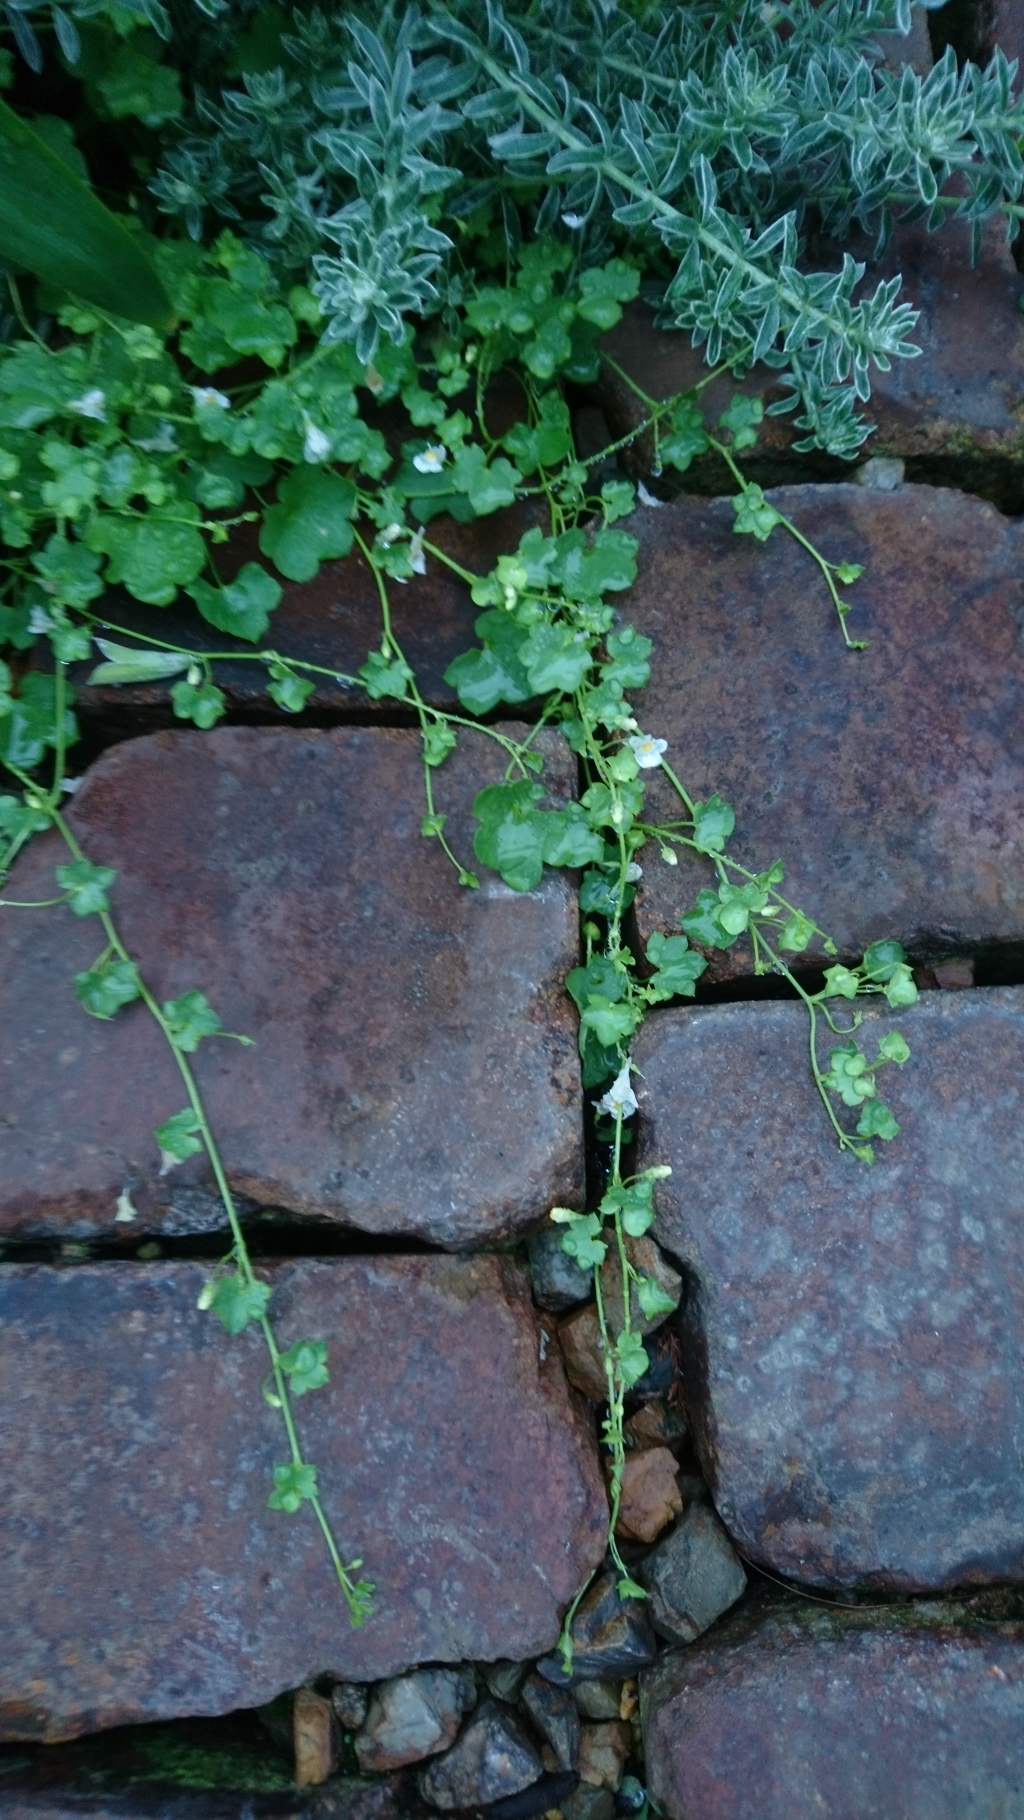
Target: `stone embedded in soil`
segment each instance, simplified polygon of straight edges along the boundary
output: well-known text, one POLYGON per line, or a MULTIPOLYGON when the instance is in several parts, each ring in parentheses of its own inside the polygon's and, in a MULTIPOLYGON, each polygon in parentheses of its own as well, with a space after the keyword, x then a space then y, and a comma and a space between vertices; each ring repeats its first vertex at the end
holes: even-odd
POLYGON ((741 1597, 747 1583, 744 1569, 715 1513, 705 1503, 693 1503, 671 1534, 637 1568, 637 1577, 650 1594, 651 1617, 656 1631, 673 1643, 690 1644, 741 1597))
MULTIPOLYGON (((871 1058, 884 1032, 901 1029, 913 1051, 904 1068, 887 1067, 879 1084, 902 1129, 868 1168, 836 1147, 809 1075, 806 1014, 798 1003, 760 1002, 659 1013, 648 1022, 635 1048, 643 1136, 637 1166, 669 1163, 674 1173, 656 1189, 658 1239, 687 1270, 690 1285, 681 1319, 687 1409, 717 1509, 741 1553, 779 1575, 814 1584, 909 1591, 1024 1579, 1024 1502, 1021 1497, 1018 1412, 1024 1395, 1024 987, 926 994, 907 1012, 867 1009, 856 1040, 871 1058)), ((822 1035, 822 1060, 835 1039, 822 1035)))
MULTIPOLYGON (((640 1276, 652 1281, 673 1306, 652 1315, 645 1315, 640 1305, 635 1279, 631 1284, 630 1307, 631 1328, 646 1336, 663 1325, 672 1309, 678 1306, 682 1292, 682 1278, 650 1236, 634 1237, 626 1235, 623 1240, 628 1262, 640 1276)), ((601 1289, 607 1325, 617 1339, 624 1325, 622 1271, 617 1246, 610 1244, 601 1271, 601 1289)))
MULTIPOLYGON (((1024 940, 1024 645, 1024 531, 983 502, 954 492, 909 485, 889 494, 846 485, 781 489, 770 497, 831 560, 864 563, 867 572, 849 589, 851 637, 869 639, 868 650, 848 653, 816 565, 780 526, 765 545, 734 533, 730 502, 693 499, 633 517, 629 527, 641 537, 640 580, 628 603, 628 620, 654 641, 651 683, 637 699, 644 729, 669 741, 666 756, 693 798, 718 793, 735 809, 737 829, 729 853, 757 871, 784 861, 783 893, 833 937, 843 957, 856 959, 875 938, 896 938, 922 963, 1024 940)), ((673 928, 714 878, 709 862, 685 853, 669 868, 649 845, 636 909, 642 936, 673 928)), ((753 972, 747 936, 715 953, 702 985, 753 972)), ((677 820, 682 808, 662 773, 649 771, 645 815, 652 820, 677 820)), ((792 963, 825 962, 812 947, 792 963)))
POLYGON ((645 1601, 634 1599, 620 1599, 617 1590, 618 1574, 606 1573, 597 1580, 582 1599, 570 1629, 574 1647, 572 1673, 566 1674, 560 1654, 546 1657, 536 1664, 541 1675, 557 1686, 575 1685, 584 1680, 603 1680, 635 1674, 655 1658, 656 1645, 645 1601))
POLYGON ((326 1782, 337 1766, 341 1739, 331 1702, 308 1687, 302 1687, 295 1692, 293 1707, 293 1730, 296 1784, 301 1787, 317 1786, 326 1782))
MULTIPOLYGON (((251 654, 216 665, 215 683, 225 692, 230 713, 287 719, 268 694, 268 670, 250 655, 267 644, 286 655, 353 677, 381 642, 381 606, 376 581, 359 552, 342 561, 325 563, 313 582, 281 582, 284 593, 263 640, 255 645, 233 639, 203 620, 185 595, 169 608, 146 607, 115 588, 104 596, 103 610, 120 628, 193 649, 251 654)), ((415 673, 422 697, 433 706, 459 709, 455 689, 443 681, 448 664, 476 642, 474 626, 481 609, 473 605, 467 584, 431 556, 424 576, 388 586, 394 637, 415 673)), ((80 716, 136 730, 174 724, 169 681, 131 685, 89 684, 88 679, 98 658, 70 669, 80 716)), ((463 527, 448 519, 432 524, 427 536, 465 567, 486 574, 502 551, 515 547, 525 527, 518 507, 463 527)), ((315 686, 305 710, 343 718, 354 714, 393 717, 398 704, 392 699, 372 701, 361 687, 310 674, 315 686)), ((258 548, 235 535, 231 561, 217 563, 226 580, 247 560, 260 560, 258 548)), ((50 668, 48 647, 42 646, 35 661, 50 668)), ((123 644, 119 630, 107 635, 123 644)))
POLYGON ((624 1469, 618 1518, 616 1528, 619 1535, 638 1542, 653 1543, 665 1528, 683 1510, 683 1501, 678 1484, 676 1459, 666 1447, 656 1447, 628 1455, 624 1469))
POLYGON ((455 1741, 465 1712, 475 1704, 475 1687, 470 1675, 447 1669, 428 1668, 385 1681, 373 1690, 364 1727, 355 1740, 355 1753, 364 1774, 397 1769, 444 1750, 455 1741))
MULTIPOLYGON (((962 481, 965 473, 976 475, 975 484, 1000 485, 999 464, 1017 466, 1024 458, 1024 326, 1019 303, 1024 286, 1000 221, 996 218, 983 228, 980 259, 972 267, 970 222, 951 221, 935 234, 920 224, 897 224, 883 260, 874 262, 870 240, 849 245, 857 257, 870 261, 863 294, 869 295, 879 281, 903 274, 903 297, 922 313, 909 338, 923 350, 919 358, 894 360, 888 374, 871 367, 871 397, 862 414, 877 428, 863 446, 864 457, 887 456, 911 459, 920 478, 962 481)), ((649 396, 661 401, 707 378, 703 350, 692 348, 688 332, 656 328, 648 305, 627 304, 621 322, 604 337, 603 348, 649 396)), ((839 475, 847 465, 818 451, 802 455, 792 449, 803 433, 794 427, 796 412, 763 419, 756 447, 741 454, 740 465, 749 476, 767 484, 808 474, 839 475)), ((740 381, 725 373, 705 386, 699 399, 712 432, 733 394, 762 397, 766 406, 787 393, 776 372, 759 365, 740 381)), ((648 417, 648 408, 610 367, 604 366, 599 387, 601 402, 614 438, 626 436, 648 417)), ((683 475, 667 467, 657 483, 664 490, 732 492, 735 486, 721 458, 711 454, 699 457, 683 475)), ((654 441, 646 433, 624 455, 634 474, 651 473, 654 441)), ((1019 509, 1020 480, 1002 476, 1009 509, 1019 509)))
POLYGON ((494 1802, 515 1795, 535 1783, 542 1774, 543 1765, 516 1716, 485 1698, 468 1721, 456 1745, 419 1774, 419 1790, 425 1800, 445 1812, 494 1802))
POLYGON ((739 1616, 691 1650, 666 1654, 645 1681, 647 1763, 651 1795, 668 1820, 815 1820, 825 1814, 875 1820, 995 1820, 1019 1812, 1024 1760, 1024 1625, 961 1623, 937 1605, 863 1613, 781 1604, 750 1620, 739 1616))
POLYGON ((373 1614, 361 1628, 351 1628, 315 1518, 306 1506, 294 1516, 266 1509, 272 1464, 287 1456, 281 1418, 259 1396, 267 1361, 256 1329, 231 1339, 214 1316, 195 1306, 210 1266, 194 1263, 4 1266, 0 1274, 0 1479, 8 1489, 0 1509, 0 1607, 5 1617, 0 1672, 0 1740, 59 1740, 110 1726, 249 1708, 319 1676, 376 1681, 418 1664, 533 1656, 556 1645, 563 1609, 603 1556, 607 1512, 591 1429, 568 1394, 553 1348, 541 1364, 536 1319, 522 1266, 491 1254, 469 1260, 422 1255, 298 1262, 259 1270, 273 1286, 271 1311, 282 1347, 306 1336, 326 1340, 331 1384, 296 1403, 296 1421, 342 1551, 376 1584, 373 1614))
POLYGON ((592 1401, 601 1402, 608 1398, 608 1384, 604 1360, 605 1351, 596 1304, 589 1303, 563 1319, 558 1328, 558 1338, 566 1375, 573 1386, 592 1401))
POLYGON ((597 1680, 580 1681, 572 1690, 577 1709, 584 1718, 595 1720, 619 1719, 624 1686, 621 1680, 597 1680))
POLYGON ((680 1452, 690 1436, 685 1418, 680 1411, 659 1399, 653 1399, 628 1418, 624 1426, 627 1447, 640 1451, 647 1449, 666 1447, 671 1451, 680 1452))
POLYGON ((338 1682, 332 1687, 331 1694, 332 1707, 343 1729, 350 1732, 358 1730, 364 1723, 368 1712, 370 1691, 366 1685, 356 1682, 338 1682))
POLYGON ((562 1248, 563 1229, 548 1225, 528 1237, 527 1244, 534 1298, 541 1308, 553 1312, 560 1312, 586 1301, 592 1290, 592 1276, 590 1271, 582 1269, 562 1248))
POLYGON ((561 1769, 570 1771, 576 1767, 580 1736, 580 1719, 576 1703, 569 1689, 554 1686, 539 1675, 533 1673, 525 1682, 522 1692, 522 1703, 537 1732, 551 1748, 561 1769))
MULTIPOLYGON (((123 936, 159 1002, 200 987, 228 1029, 252 1036, 254 1047, 214 1038, 197 1051, 193 1064, 233 1189, 264 1205, 456 1248, 492 1242, 531 1225, 581 1187, 580 1091, 572 1009, 561 984, 575 956, 577 915, 570 881, 552 872, 535 892, 520 895, 483 871, 480 891, 462 890, 437 841, 421 838, 422 770, 417 733, 359 728, 314 731, 238 728, 162 733, 114 747, 91 769, 69 815, 89 859, 118 870, 111 901, 123 936)), ((0 1042, 0 1233, 74 1237, 182 1228, 177 1197, 214 1188, 201 1155, 160 1178, 154 1132, 185 1100, 172 1055, 140 1002, 101 1023, 75 1003, 73 976, 94 964, 104 941, 98 922, 61 909, 7 916, 0 930, 0 972, 7 990, 0 1042), (133 1227, 115 1222, 125 1189, 139 1215, 133 1227)), ((471 856, 473 795, 501 777, 505 759, 491 740, 471 733, 433 779, 454 850, 471 856)), ((18 860, 9 894, 34 899, 52 896, 54 868, 67 857, 57 835, 45 834, 18 860)), ((546 748, 552 791, 568 789, 568 754, 557 739, 546 748)))
POLYGON ((615 1791, 621 1782, 625 1762, 631 1750, 631 1731, 627 1723, 616 1720, 594 1724, 584 1724, 581 1728, 579 1755, 579 1770, 581 1781, 595 1787, 603 1787, 615 1791))
POLYGON ((478 1667, 488 1692, 496 1699, 508 1704, 515 1704, 518 1700, 524 1683, 530 1671, 529 1664, 521 1661, 501 1660, 491 1663, 480 1663, 478 1667))

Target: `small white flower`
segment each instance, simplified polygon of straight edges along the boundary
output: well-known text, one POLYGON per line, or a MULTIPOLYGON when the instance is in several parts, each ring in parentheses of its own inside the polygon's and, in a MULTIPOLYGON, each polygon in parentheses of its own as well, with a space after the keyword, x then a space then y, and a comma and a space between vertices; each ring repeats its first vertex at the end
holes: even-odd
POLYGON ((630 861, 627 866, 625 876, 627 882, 634 883, 640 880, 643 875, 643 868, 637 861, 630 861))
POLYGON ((651 493, 641 480, 637 485, 637 496, 641 505, 651 509, 660 508, 664 503, 661 499, 651 493))
POLYGON ((305 417, 305 435, 303 453, 305 461, 309 463, 319 463, 329 456, 331 449, 331 438, 307 417, 305 417))
POLYGON ((668 741, 639 733, 630 737, 627 743, 633 752, 639 767, 645 769, 659 767, 662 763, 662 755, 667 751, 668 741))
POLYGON ((394 521, 378 533, 378 541, 387 547, 389 547, 406 535, 405 527, 394 521))
POLYGON ((126 1187, 121 1193, 116 1204, 115 1223, 131 1223, 137 1218, 137 1210, 134 1206, 129 1192, 126 1187))
POLYGON ((106 418, 105 407, 106 401, 104 392, 97 387, 86 392, 80 398, 69 401, 68 409, 86 418, 102 421, 106 418))
POLYGON ((144 452, 151 453, 163 453, 176 451, 178 447, 173 426, 167 422, 162 422, 158 425, 156 436, 146 439, 137 439, 135 445, 144 452))
POLYGON ((187 389, 191 392, 197 410, 215 408, 223 410, 231 409, 230 399, 223 393, 214 387, 201 387, 191 386, 187 389))
POLYGON ((424 531, 418 530, 411 539, 409 546, 409 555, 412 568, 415 574, 426 575, 426 561, 424 551, 424 531))
POLYGON ((61 787, 62 791, 70 795, 76 793, 80 788, 83 781, 83 777, 66 777, 62 780, 61 787))
POLYGON ((447 461, 448 451, 444 445, 439 444, 429 446, 417 454, 413 456, 413 466, 421 473, 437 473, 442 471, 447 461))
POLYGON ((571 212, 567 212, 562 214, 561 218, 564 224, 572 230, 577 230, 585 225, 585 217, 571 212))
POLYGON ((638 1102, 630 1084, 631 1061, 627 1060, 608 1092, 597 1102, 596 1109, 617 1119, 631 1117, 638 1109, 638 1102))

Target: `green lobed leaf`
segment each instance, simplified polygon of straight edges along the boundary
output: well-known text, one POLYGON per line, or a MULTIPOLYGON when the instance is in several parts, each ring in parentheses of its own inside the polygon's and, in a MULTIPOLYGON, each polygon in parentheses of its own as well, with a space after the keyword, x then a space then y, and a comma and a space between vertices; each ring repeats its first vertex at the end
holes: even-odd
POLYGON ((137 968, 131 960, 113 959, 98 968, 79 973, 74 978, 77 999, 91 1015, 103 1019, 110 1019, 125 1005, 140 997, 140 982, 137 968))
POLYGON ((776 525, 782 522, 781 515, 772 504, 765 499, 762 488, 750 482, 740 495, 733 497, 731 502, 735 513, 734 533, 753 535, 759 542, 765 542, 776 525))
POLYGON ((269 669, 268 693, 278 706, 288 712, 301 712, 309 696, 314 693, 315 685, 311 679, 302 677, 282 663, 272 663, 269 669))
POLYGON ((642 1313, 647 1320, 655 1320, 673 1313, 677 1304, 675 1299, 653 1278, 641 1277, 635 1283, 635 1290, 642 1313))
POLYGON ((271 1292, 268 1284, 250 1280, 239 1271, 228 1275, 218 1275, 208 1282, 201 1293, 198 1304, 201 1309, 213 1312, 232 1336, 241 1333, 251 1323, 265 1314, 271 1292))
POLYGON ((293 469, 278 483, 277 502, 265 512, 259 538, 260 549, 289 580, 304 581, 314 579, 323 560, 346 556, 352 548, 354 534, 351 521, 356 502, 356 489, 350 481, 316 467, 307 466, 293 469))
POLYGON ((208 681, 201 681, 198 685, 184 679, 174 684, 171 690, 173 712, 177 718, 192 721, 197 727, 206 730, 213 726, 223 716, 226 706, 226 696, 217 686, 208 681))
POLYGON ((893 1062, 902 1066, 909 1058, 911 1052, 909 1046, 899 1031, 889 1031, 879 1042, 879 1054, 882 1059, 893 1062))
POLYGON ((280 584, 257 562, 244 563, 233 581, 217 589, 202 580, 197 580, 187 589, 203 618, 219 630, 254 643, 259 642, 267 632, 270 616, 281 600, 283 591, 280 584))
POLYGON ((881 1099, 871 1098, 864 1106, 859 1118, 856 1129, 858 1135, 867 1138, 880 1138, 889 1142, 899 1134, 900 1126, 889 1108, 881 1099))
POLYGON ((274 1488, 268 1500, 268 1508, 280 1510, 293 1514, 298 1511, 304 1501, 315 1499, 318 1494, 316 1466, 304 1464, 275 1464, 273 1468, 274 1488))
POLYGON ((56 879, 61 888, 68 893, 68 904, 74 914, 80 917, 109 911, 108 892, 117 875, 115 870, 94 864, 83 857, 56 867, 56 879))
POLYGON ((705 802, 696 800, 693 809, 693 840, 699 851, 710 854, 721 853, 735 828, 735 812, 715 793, 705 802))
POLYGON ((573 693, 583 681, 591 665, 589 645, 584 635, 560 624, 540 624, 533 627, 519 650, 519 657, 525 671, 531 692, 540 695, 558 692, 573 693))
POLYGON ((707 968, 707 960, 690 949, 686 935, 666 935, 655 931, 647 942, 646 957, 656 970, 649 986, 666 999, 675 996, 694 997, 695 983, 707 968))
POLYGON ((607 1244, 600 1236, 602 1229, 602 1222, 598 1215, 591 1213, 578 1216, 570 1223, 560 1239, 560 1247, 566 1254, 574 1259, 581 1270, 590 1271, 603 1265, 607 1250, 607 1244))
POLYGON ((430 724, 423 730, 422 737, 424 760, 432 768, 438 767, 457 746, 457 734, 451 726, 444 722, 439 721, 430 724))
POLYGON ((289 1378, 290 1389, 294 1395, 299 1396, 326 1385, 330 1380, 327 1364, 328 1349, 326 1343, 301 1339, 280 1356, 280 1366, 289 1378))
POLYGON ((202 1139, 196 1135, 201 1129, 200 1121, 191 1108, 187 1108, 177 1114, 173 1115, 153 1132, 161 1152, 161 1174, 166 1174, 168 1170, 203 1149, 202 1139))
MULTIPOLYGON (((122 583, 133 597, 147 604, 166 606, 175 600, 179 587, 193 582, 206 563, 206 547, 196 526, 161 517, 154 510, 135 517, 121 518, 104 512, 93 518, 86 531, 86 541, 90 550, 107 554, 106 580, 112 583, 122 583)), ((183 500, 177 510, 196 515, 196 508, 183 500)))
MULTIPOLYGON (((18 695, 10 698, 9 711, 0 716, 0 758, 24 770, 30 769, 40 763, 47 747, 55 747, 57 735, 55 685, 53 676, 30 671, 21 679, 18 695)), ((65 744, 70 745, 78 738, 78 730, 73 714, 66 709, 64 724, 65 744)))
POLYGON ((838 1093, 848 1106, 858 1106, 864 1101, 874 1097, 876 1090, 873 1076, 868 1070, 867 1059, 859 1049, 855 1041, 851 1039, 848 1043, 830 1050, 830 1070, 821 1077, 825 1086, 838 1093))
POLYGON ((200 990, 192 989, 180 995, 177 999, 165 1002, 162 1007, 170 1039, 176 1048, 187 1053, 194 1052, 203 1038, 219 1033, 222 1028, 220 1019, 200 990))
POLYGON ((619 1336, 614 1349, 614 1358, 617 1374, 621 1378, 627 1389, 633 1387, 645 1374, 649 1367, 649 1358, 640 1335, 634 1331, 623 1331, 619 1336))

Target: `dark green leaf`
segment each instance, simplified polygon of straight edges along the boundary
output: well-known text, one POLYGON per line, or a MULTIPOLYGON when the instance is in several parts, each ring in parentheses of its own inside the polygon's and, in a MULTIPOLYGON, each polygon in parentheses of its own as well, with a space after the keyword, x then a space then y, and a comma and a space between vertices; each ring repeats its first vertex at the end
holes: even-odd
POLYGON ((264 1314, 270 1298, 270 1288, 265 1283, 247 1280, 239 1271, 230 1275, 220 1275, 210 1280, 200 1294, 199 1307, 214 1312, 230 1334, 237 1335, 264 1314))
POLYGON ((109 1019, 123 1006, 137 999, 140 994, 140 983, 137 969, 133 962, 115 958, 100 968, 80 973, 75 976, 76 995, 87 1011, 98 1018, 109 1019))
POLYGON ((217 686, 205 680, 195 685, 184 678, 172 686, 171 693, 173 712, 177 718, 191 721, 201 729, 209 729, 222 717, 226 706, 226 696, 217 686))
POLYGON ((859 1117, 856 1129, 858 1135, 867 1138, 880 1138, 887 1141, 894 1139, 899 1133, 900 1127, 889 1107, 880 1099, 872 1098, 867 1101, 859 1117))
POLYGON ((83 858, 56 867, 57 882, 68 895, 69 906, 75 915, 80 917, 109 911, 108 891, 117 876, 116 871, 108 867, 98 866, 83 858))
POLYGON ((300 1340, 279 1357, 281 1367, 288 1376, 292 1393, 298 1397, 312 1390, 325 1386, 329 1381, 327 1362, 328 1350, 325 1342, 300 1340))
POLYGON ((350 481, 317 467, 305 466, 291 470, 278 484, 277 503, 266 511, 259 538, 260 550, 274 562, 281 573, 295 582, 314 579, 323 560, 345 556, 351 549, 354 535, 351 520, 356 501, 356 490, 350 481))
POLYGON ((665 997, 680 996, 693 997, 695 993, 695 982, 707 968, 708 962, 690 948, 685 934, 668 936, 656 931, 648 940, 646 952, 648 961, 657 969, 650 983, 652 988, 665 997))
POLYGON ((298 1511, 304 1501, 316 1498, 318 1494, 316 1467, 308 1464, 275 1464, 273 1468, 274 1489, 268 1500, 268 1508, 281 1510, 293 1514, 298 1511))
POLYGON ((277 607, 282 596, 282 586, 257 563, 248 561, 240 570, 234 581, 217 589, 199 579, 187 589, 204 619, 221 631, 255 643, 263 638, 268 628, 270 615, 277 607))
POLYGON ((166 1174, 168 1170, 203 1149, 203 1143, 196 1134, 201 1130, 200 1120, 190 1108, 186 1108, 166 1121, 153 1132, 161 1151, 161 1174, 166 1174))
POLYGON ((129 232, 122 219, 110 212, 47 143, 6 105, 0 101, 0 254, 14 265, 23 267, 61 290, 67 290, 116 315, 164 329, 173 320, 170 302, 136 235, 129 232))
POLYGON ((694 803, 693 816, 694 826, 693 839, 699 851, 711 854, 721 853, 735 826, 734 810, 715 793, 705 802, 698 800, 694 803))
POLYGON ((177 999, 165 1002, 162 1008, 171 1040, 178 1049, 189 1053, 194 1052, 202 1038, 218 1033, 222 1028, 220 1018, 200 991, 194 989, 180 995, 177 999))

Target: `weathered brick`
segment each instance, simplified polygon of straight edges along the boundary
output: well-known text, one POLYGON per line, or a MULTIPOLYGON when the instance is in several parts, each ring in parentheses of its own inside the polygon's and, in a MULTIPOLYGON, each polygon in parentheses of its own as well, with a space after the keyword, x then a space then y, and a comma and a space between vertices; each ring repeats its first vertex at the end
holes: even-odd
MULTIPOLYGON (((1000 49, 1009 60, 1024 58, 1024 7, 1021 0, 976 0, 977 26, 980 54, 990 56, 996 48, 1000 49)), ((1015 86, 1019 89, 1019 77, 1015 86)))
POLYGON ((982 1622, 970 1614, 934 1605, 876 1612, 834 1612, 781 1601, 756 1615, 729 1621, 697 1646, 667 1655, 645 1677, 647 1765, 651 1793, 667 1820, 816 1820, 823 1814, 858 1820, 1000 1820, 1019 1811, 1024 1773, 1024 1624, 982 1622))
MULTIPOLYGON (((919 962, 978 952, 1024 938, 1024 653, 1014 616, 1024 625, 1022 529, 982 502, 954 492, 908 485, 886 495, 847 485, 781 489, 771 498, 831 560, 866 564, 864 576, 849 589, 851 636, 869 640, 867 651, 847 652, 815 562, 778 526, 765 546, 735 533, 729 501, 686 500, 631 520, 641 539, 640 578, 628 605, 628 619, 655 641, 651 683, 636 700, 643 727, 669 741, 668 759, 695 798, 717 790, 736 810, 737 833, 729 851, 756 870, 784 860, 786 896, 832 935, 844 957, 857 958, 873 938, 898 938, 919 962)), ((648 847, 638 908, 641 930, 672 929, 712 877, 707 862, 685 856, 671 869, 648 847)), ((704 984, 752 972, 746 937, 715 955, 704 984)), ((650 819, 677 818, 681 807, 661 773, 647 772, 650 819)))
POLYGON ((209 1268, 197 1263, 7 1266, 0 1270, 0 1394, 2 1398, 0 1548, 4 1645, 0 1660, 0 1738, 56 1740, 123 1723, 250 1708, 323 1673, 365 1681, 395 1674, 416 1663, 532 1656, 555 1645, 562 1609, 602 1556, 607 1515, 592 1432, 570 1398, 553 1347, 543 1365, 525 1269, 504 1258, 385 1257, 276 1265, 266 1273, 282 1345, 306 1335, 327 1341, 331 1383, 294 1406, 307 1457, 317 1464, 323 1501, 346 1559, 358 1554, 376 1587, 374 1612, 361 1629, 350 1627, 318 1526, 307 1509, 292 1517, 266 1508, 272 1466, 286 1446, 280 1418, 259 1395, 267 1359, 256 1329, 234 1339, 195 1305, 209 1268))
MULTIPOLYGON (((902 1128, 893 1143, 877 1143, 873 1168, 838 1152, 809 1074, 806 1013, 797 1003, 765 1002, 666 1012, 648 1021, 636 1048, 642 1121, 641 1164, 668 1163, 674 1174, 658 1186, 657 1237, 690 1273, 682 1323, 688 1412, 717 1509, 741 1553, 773 1572, 805 1583, 912 1591, 1024 1579, 1024 1521, 1017 1431, 1024 1367, 1024 988, 1001 988, 948 995, 931 992, 903 1014, 867 1009, 858 1040, 869 1057, 886 1029, 901 1028, 913 1052, 904 1068, 887 1067, 879 1086, 902 1128)), ((822 1061, 834 1039, 822 1034, 822 1061)))
MULTIPOLYGON (((1019 510, 1024 442, 1024 322, 1019 303, 1024 287, 999 219, 985 225, 979 262, 971 266, 971 224, 954 220, 932 235, 921 225, 899 224, 884 258, 869 265, 863 288, 870 293, 878 282, 901 272, 904 298, 922 313, 910 337, 922 350, 919 358, 896 360, 887 374, 871 369, 872 396, 864 414, 876 428, 862 454, 907 459, 912 478, 974 487, 1019 510)), ((689 389, 708 374, 702 350, 691 347, 689 333, 656 328, 648 305, 628 305, 621 322, 604 338, 604 349, 649 396, 660 400, 689 389)), ((813 476, 840 478, 850 472, 848 463, 816 453, 800 456, 791 446, 801 435, 791 414, 764 418, 756 448, 741 455, 743 470, 766 485, 813 476)), ((726 374, 705 386, 700 399, 712 427, 734 392, 763 397, 766 406, 787 393, 775 371, 760 365, 739 382, 726 374)), ((600 382, 600 399, 615 438, 624 436, 646 419, 647 407, 608 365, 600 382)), ((683 475, 667 467, 658 483, 664 491, 731 492, 735 486, 719 456, 700 456, 683 475)), ((634 474, 651 474, 653 443, 644 435, 625 456, 634 474)), ((849 247, 862 260, 870 256, 870 244, 849 247)))
MULTIPOLYGON (((162 733, 114 747, 91 769, 70 816, 89 858, 118 870, 112 903, 125 939, 160 1002, 201 987, 229 1030, 253 1036, 255 1047, 211 1040, 195 1055, 196 1070, 233 1187, 255 1201, 380 1232, 406 1232, 453 1248, 491 1240, 536 1223, 553 1201, 578 1192, 581 1168, 580 1100, 571 1011, 561 983, 574 957, 577 915, 569 882, 554 874, 534 893, 516 894, 487 874, 479 891, 461 890, 438 842, 421 838, 422 780, 418 735, 408 730, 221 729, 162 733)), ((0 974, 7 983, 0 1053, 4 1121, 0 1123, 0 1231, 74 1236, 224 1223, 209 1195, 210 1175, 201 1156, 160 1178, 153 1129, 184 1104, 173 1058, 140 1003, 106 1023, 88 1017, 74 999, 73 975, 92 964, 104 942, 98 923, 61 910, 6 912, 0 932, 0 974), (115 1224, 116 1202, 127 1188, 140 1217, 134 1229, 115 1224)), ((434 779, 452 845, 470 860, 475 789, 502 776, 503 754, 483 735, 469 734, 434 779)), ((67 856, 58 837, 46 834, 18 860, 8 895, 31 900, 53 896, 53 867, 67 856)), ((568 785, 567 755, 557 740, 547 746, 553 790, 568 785)))

